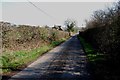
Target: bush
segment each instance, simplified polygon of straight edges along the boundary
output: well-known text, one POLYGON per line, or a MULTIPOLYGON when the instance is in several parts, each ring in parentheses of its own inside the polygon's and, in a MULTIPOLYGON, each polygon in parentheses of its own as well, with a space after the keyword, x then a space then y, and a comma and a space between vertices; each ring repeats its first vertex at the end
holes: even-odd
POLYGON ((68 38, 68 33, 63 31, 56 30, 50 29, 52 28, 47 28, 36 26, 37 27, 33 26, 25 25, 12 26, 12 24, 5 22, 1 22, 0 24, 2 24, 2 39, 3 51, 8 50, 15 51, 25 49, 31 49, 33 48, 42 46, 44 44, 49 44, 53 41, 61 40, 63 38, 68 38))
POLYGON ((2 64, 3 72, 8 72, 12 70, 14 70, 24 65, 40 56, 42 54, 49 50, 58 45, 62 42, 66 40, 65 39, 69 37, 69 34, 67 32, 56 30, 54 30, 50 28, 46 28, 37 26, 21 25, 13 25, 9 23, 5 22, 0 22, 0 25, 2 25, 2 44, 3 52, 1 56, 0 57, 0 61, 1 59, 3 66, 2 64))
MULTIPOLYGON (((109 74, 110 79, 109 77, 108 79, 103 78, 102 80, 118 80, 114 78, 116 77, 114 76, 118 77, 120 70, 120 48, 119 50, 120 46, 120 33, 119 35, 120 29, 120 2, 118 2, 114 7, 110 8, 108 8, 108 11, 98 10, 100 11, 95 11, 94 16, 93 14, 93 19, 90 20, 92 21, 87 22, 86 30, 82 33, 81 32, 81 36, 83 36, 86 40, 92 44, 97 51, 106 55, 105 58, 107 61, 107 63, 103 66, 106 66, 108 69, 108 74, 107 72, 106 74, 102 76, 106 76, 105 75, 109 74), (111 78, 110 75, 111 75, 112 75, 111 78)), ((104 73, 104 71, 102 72, 104 73)))

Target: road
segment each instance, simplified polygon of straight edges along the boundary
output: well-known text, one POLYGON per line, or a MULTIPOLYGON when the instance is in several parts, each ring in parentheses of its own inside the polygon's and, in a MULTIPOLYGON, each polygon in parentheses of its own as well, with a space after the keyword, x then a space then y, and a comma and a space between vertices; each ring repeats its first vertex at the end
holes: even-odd
POLYGON ((13 78, 9 79, 10 80, 91 80, 90 74, 88 72, 88 65, 87 61, 86 56, 83 50, 79 40, 78 40, 76 35, 72 37, 69 40, 57 47, 53 49, 47 53, 42 56, 26 68, 17 74, 11 77, 13 78))

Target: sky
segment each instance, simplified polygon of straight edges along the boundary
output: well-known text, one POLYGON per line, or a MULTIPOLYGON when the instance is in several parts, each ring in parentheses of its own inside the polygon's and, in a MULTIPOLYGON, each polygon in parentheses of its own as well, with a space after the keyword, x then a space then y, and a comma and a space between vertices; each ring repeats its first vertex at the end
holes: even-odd
POLYGON ((65 20, 69 18, 77 21, 77 25, 80 26, 85 24, 85 19, 90 19, 90 18, 94 11, 102 9, 105 9, 105 7, 108 7, 112 5, 112 2, 34 2, 30 1, 36 6, 34 6, 30 3, 28 1, 22 2, 14 2, 16 1, 11 2, 6 0, 1 3, 0 4, 0 13, 2 13, 2 19, 0 19, 1 21, 5 21, 17 24, 23 24, 34 25, 38 25, 42 26, 44 25, 53 26, 55 24, 63 25, 65 20), (37 6, 38 8, 34 7, 37 6))

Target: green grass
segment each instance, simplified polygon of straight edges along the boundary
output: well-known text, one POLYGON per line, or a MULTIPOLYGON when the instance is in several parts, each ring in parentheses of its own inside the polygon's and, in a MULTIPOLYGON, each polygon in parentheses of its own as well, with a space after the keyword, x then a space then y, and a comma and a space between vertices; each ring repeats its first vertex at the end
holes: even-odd
POLYGON ((58 41, 53 41, 51 44, 42 46, 42 47, 37 48, 30 51, 24 51, 26 50, 21 51, 23 50, 19 51, 11 52, 12 53, 6 52, 8 53, 3 53, 2 57, 0 57, 0 58, 2 62, 3 73, 13 71, 11 70, 15 70, 24 65, 30 62, 35 60, 36 59, 41 55, 51 49, 63 42, 66 40, 64 39, 62 39, 58 41))
POLYGON ((104 78, 108 77, 108 74, 107 76, 108 72, 106 65, 106 61, 107 62, 105 58, 107 56, 103 54, 96 51, 89 43, 85 41, 85 39, 80 36, 78 36, 79 39, 81 43, 82 44, 88 59, 89 64, 90 62, 91 69, 91 73, 94 77, 94 79, 92 80, 107 80, 104 78))
POLYGON ((2 64, 3 68, 3 72, 6 72, 17 69, 19 67, 29 62, 30 62, 38 57, 45 52, 52 48, 52 46, 44 45, 46 46, 43 46, 39 48, 34 49, 28 52, 29 51, 18 51, 10 53, 4 53, 1 58, 2 60, 2 62, 3 66, 2 64))
POLYGON ((64 38, 60 39, 62 40, 56 41, 52 41, 51 45, 54 46, 56 46, 65 41, 67 40, 64 38))
POLYGON ((80 41, 83 46, 88 59, 90 62, 95 62, 100 60, 104 60, 104 57, 103 56, 105 55, 98 52, 96 52, 94 48, 87 42, 86 43, 85 39, 78 35, 78 37, 80 41))

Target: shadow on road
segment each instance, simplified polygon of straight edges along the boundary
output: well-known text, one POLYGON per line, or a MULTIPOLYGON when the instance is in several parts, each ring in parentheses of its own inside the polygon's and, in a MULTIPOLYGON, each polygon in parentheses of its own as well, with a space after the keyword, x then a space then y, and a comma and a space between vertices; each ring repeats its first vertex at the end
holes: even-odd
POLYGON ((91 77, 90 73, 88 71, 89 67, 88 65, 86 56, 81 46, 79 41, 76 36, 73 36, 72 38, 63 44, 59 46, 60 47, 56 49, 48 53, 47 53, 47 57, 52 55, 52 57, 47 59, 45 59, 47 60, 42 62, 42 60, 46 58, 46 54, 45 56, 44 54, 45 57, 41 57, 44 58, 37 61, 39 62, 34 63, 36 64, 32 66, 25 69, 20 73, 17 75, 13 76, 11 80, 92 80, 91 77), (39 63, 40 62, 42 63, 39 63))

